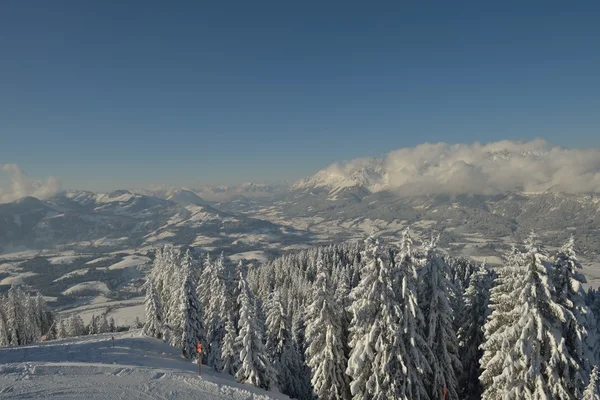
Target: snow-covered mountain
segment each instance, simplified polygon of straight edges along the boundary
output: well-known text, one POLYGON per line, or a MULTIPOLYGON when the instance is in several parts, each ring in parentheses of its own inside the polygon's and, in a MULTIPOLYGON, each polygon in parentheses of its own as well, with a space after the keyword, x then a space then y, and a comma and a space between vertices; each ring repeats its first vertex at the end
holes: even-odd
POLYGON ((175 203, 183 205, 204 205, 208 203, 192 191, 187 189, 174 189, 166 192, 166 199, 175 203))
POLYGON ((282 192, 287 188, 281 185, 270 185, 247 182, 239 185, 229 186, 224 185, 210 186, 204 186, 196 189, 195 192, 201 197, 211 201, 219 201, 233 199, 231 198, 242 196, 250 198, 261 197, 269 197, 282 192))
POLYGON ((225 246, 238 238, 240 234, 268 234, 275 238, 283 235, 281 229, 273 223, 244 215, 237 215, 219 210, 206 204, 192 192, 183 190, 170 191, 166 199, 120 190, 109 193, 95 193, 83 191, 71 191, 63 192, 45 201, 27 197, 12 203, 0 204, 0 253, 2 248, 22 248, 35 249, 52 248, 58 245, 79 248, 93 242, 113 246, 118 238, 121 247, 134 247, 166 241, 181 245, 211 244, 211 248, 225 246))
POLYGON ((600 193, 600 168, 597 151, 593 149, 588 151, 553 147, 542 141, 534 141, 525 143, 506 141, 486 144, 475 143, 471 145, 423 144, 413 148, 405 148, 390 152, 383 158, 357 159, 345 162, 335 163, 311 176, 296 182, 291 190, 316 191, 328 190, 331 196, 350 187, 360 187, 372 193, 384 191, 391 191, 405 197, 419 195, 460 194, 494 195, 514 192, 539 193, 547 192, 582 193, 600 193))
POLYGON ((292 186, 292 190, 311 190, 326 189, 332 194, 338 193, 347 188, 358 187, 374 192, 384 188, 387 177, 387 173, 384 160, 378 159, 368 159, 345 165, 335 164, 308 177, 297 182, 292 186))

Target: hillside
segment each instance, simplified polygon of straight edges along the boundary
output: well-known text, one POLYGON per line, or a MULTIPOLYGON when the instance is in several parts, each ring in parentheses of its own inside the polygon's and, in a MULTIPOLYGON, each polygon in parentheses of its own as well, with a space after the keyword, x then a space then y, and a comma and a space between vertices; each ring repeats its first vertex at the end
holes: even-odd
POLYGON ((205 400, 288 399, 279 393, 266 392, 253 387, 236 383, 231 376, 222 375, 204 367, 202 378, 197 377, 196 365, 181 358, 177 350, 158 340, 141 336, 137 333, 116 334, 113 348, 110 334, 60 340, 24 347, 0 349, 0 399, 84 399, 88 400, 121 399, 193 399, 205 400))

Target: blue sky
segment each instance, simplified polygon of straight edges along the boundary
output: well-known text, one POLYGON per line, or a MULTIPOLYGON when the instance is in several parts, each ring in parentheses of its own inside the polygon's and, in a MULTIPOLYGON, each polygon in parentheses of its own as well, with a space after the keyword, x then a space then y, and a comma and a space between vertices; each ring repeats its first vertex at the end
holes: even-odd
POLYGON ((0 4, 0 163, 17 163, 31 176, 57 176, 66 188, 109 189, 160 184, 189 185, 297 179, 339 160, 382 155, 391 150, 424 142, 466 143, 542 137, 557 145, 572 147, 600 147, 600 102, 600 3, 591 1, 421 2, 271 2, 59 1, 4 0, 0 4))

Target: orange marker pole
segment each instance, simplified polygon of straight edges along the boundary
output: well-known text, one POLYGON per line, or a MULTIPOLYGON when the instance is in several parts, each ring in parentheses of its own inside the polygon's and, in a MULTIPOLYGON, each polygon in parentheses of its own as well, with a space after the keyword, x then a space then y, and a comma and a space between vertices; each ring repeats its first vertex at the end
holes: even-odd
POLYGON ((196 348, 198 356, 197 358, 198 368, 198 376, 201 376, 201 372, 202 356, 202 344, 198 342, 196 348))
POLYGON ((447 393, 447 389, 446 385, 444 385, 443 390, 443 400, 446 400, 447 393))

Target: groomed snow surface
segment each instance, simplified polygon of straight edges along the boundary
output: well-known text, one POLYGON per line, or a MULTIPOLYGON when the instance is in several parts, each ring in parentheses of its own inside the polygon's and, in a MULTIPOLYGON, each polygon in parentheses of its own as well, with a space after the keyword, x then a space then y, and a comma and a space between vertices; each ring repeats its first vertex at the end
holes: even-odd
POLYGON ((184 399, 207 400, 289 399, 278 392, 268 392, 246 385, 238 384, 231 376, 217 373, 204 366, 202 378, 197 376, 197 365, 188 360, 182 359, 178 351, 159 340, 142 336, 138 332, 115 334, 114 349, 110 334, 58 340, 29 346, 0 349, 0 399, 69 399, 102 400, 124 399, 131 400, 168 399, 173 400, 184 399))

